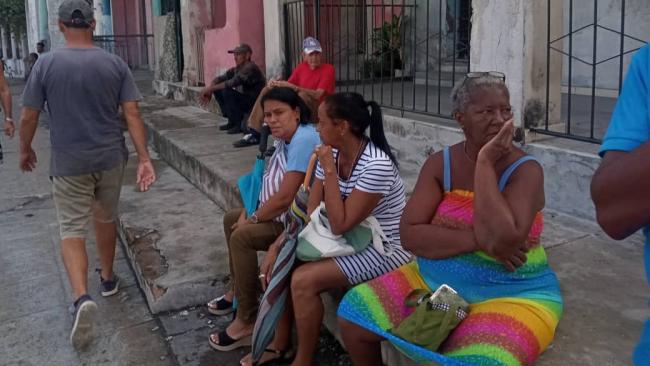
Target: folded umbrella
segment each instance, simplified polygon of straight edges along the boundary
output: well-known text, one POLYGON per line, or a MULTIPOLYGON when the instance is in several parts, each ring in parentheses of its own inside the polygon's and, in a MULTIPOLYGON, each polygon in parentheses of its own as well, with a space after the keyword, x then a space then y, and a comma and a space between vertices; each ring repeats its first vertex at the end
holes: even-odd
POLYGON ((268 126, 263 126, 261 133, 259 148, 259 152, 252 169, 249 173, 242 176, 238 179, 237 183, 240 193, 240 195, 248 216, 252 215, 256 210, 258 205, 259 197, 262 186, 262 182, 265 166, 265 154, 267 147, 268 136, 270 132, 268 126))
POLYGON ((290 208, 284 232, 284 240, 272 270, 271 279, 261 301, 253 333, 252 344, 252 356, 254 363, 259 361, 267 347, 272 341, 278 321, 284 310, 285 303, 288 293, 290 281, 290 276, 296 257, 295 255, 298 235, 308 220, 307 206, 310 183, 317 155, 313 155, 310 160, 309 167, 305 175, 305 179, 298 191, 290 208))

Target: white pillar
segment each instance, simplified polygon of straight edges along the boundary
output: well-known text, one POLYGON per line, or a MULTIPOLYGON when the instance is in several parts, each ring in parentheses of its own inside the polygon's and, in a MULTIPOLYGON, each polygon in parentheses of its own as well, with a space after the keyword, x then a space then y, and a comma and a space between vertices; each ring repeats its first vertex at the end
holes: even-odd
POLYGON ((58 9, 63 0, 47 0, 48 18, 48 28, 50 37, 50 41, 49 50, 53 50, 57 48, 62 47, 65 43, 63 35, 59 30, 58 23, 58 9))
MULTIPOLYGON (((503 0, 496 1, 484 0, 472 0, 473 11, 472 22, 470 69, 474 71, 499 71, 506 74, 506 83, 510 91, 510 100, 514 110, 516 126, 523 126, 524 119, 529 123, 538 123, 545 117, 546 85, 547 9, 546 2, 538 1, 503 0)), ((552 28, 562 24, 562 11, 554 10, 552 28)), ((555 105, 556 110, 551 110, 551 115, 559 112, 559 95, 551 94, 551 105, 555 105)), ((560 79, 556 77, 551 79, 551 92, 559 87, 560 79)), ((561 61, 553 58, 550 63, 553 68, 561 67, 561 61)), ((553 70, 551 75, 558 75, 553 70)))
POLYGON ((285 51, 284 17, 283 8, 286 1, 283 0, 279 1, 263 1, 264 8, 265 48, 265 52, 266 74, 267 78, 273 78, 279 76, 283 76, 286 78, 290 75, 284 75, 285 51))
POLYGON ((14 72, 14 76, 23 76, 23 65, 22 58, 25 55, 19 54, 20 41, 15 33, 12 32, 10 35, 10 40, 12 52, 13 64, 14 72))
POLYGON ((94 16, 96 24, 94 35, 103 35, 103 0, 94 0, 93 2, 93 6, 94 16))
POLYGON ((27 48, 29 49, 33 49, 35 48, 37 32, 37 26, 36 22, 38 18, 35 6, 34 0, 28 0, 25 2, 26 22, 26 32, 28 45, 27 48))
POLYGON ((12 52, 12 57, 14 60, 18 60, 19 58, 17 53, 18 49, 18 42, 17 42, 15 33, 12 32, 10 35, 10 44, 12 52))
POLYGON ((21 43, 22 55, 23 59, 27 57, 29 55, 30 51, 28 44, 27 36, 26 34, 22 34, 21 37, 21 43))
POLYGON ((8 50, 6 39, 6 32, 4 27, 2 26, 0 26, 0 33, 2 52, 2 58, 6 60, 9 58, 7 56, 8 50))
POLYGON ((506 74, 506 82, 510 91, 510 101, 515 111, 516 124, 522 122, 523 101, 525 39, 524 28, 525 6, 521 0, 502 0, 498 1, 480 0, 474 0, 472 4, 473 8, 473 15, 472 19, 470 71, 499 71, 506 74))

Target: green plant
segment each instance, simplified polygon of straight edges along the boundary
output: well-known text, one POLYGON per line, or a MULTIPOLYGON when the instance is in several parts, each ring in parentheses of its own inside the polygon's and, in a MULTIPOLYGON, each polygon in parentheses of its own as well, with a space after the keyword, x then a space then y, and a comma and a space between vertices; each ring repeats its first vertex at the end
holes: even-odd
POLYGON ((401 42, 401 31, 402 15, 393 15, 391 21, 386 21, 379 27, 373 29, 371 35, 371 42, 373 51, 370 58, 364 61, 361 67, 362 74, 365 78, 376 77, 392 76, 395 69, 402 69, 401 42))

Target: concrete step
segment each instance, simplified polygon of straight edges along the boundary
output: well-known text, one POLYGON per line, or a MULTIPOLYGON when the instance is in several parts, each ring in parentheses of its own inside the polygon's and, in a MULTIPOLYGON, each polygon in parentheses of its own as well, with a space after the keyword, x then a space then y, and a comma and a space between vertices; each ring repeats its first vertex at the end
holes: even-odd
POLYGON ((154 159, 158 179, 148 192, 140 193, 135 186, 135 174, 138 159, 132 155, 127 166, 120 204, 119 238, 146 299, 150 311, 155 314, 162 312, 203 304, 223 292, 229 274, 228 253, 222 229, 222 210, 162 159, 154 159))
POLYGON ((237 178, 251 170, 257 152, 256 147, 234 149, 232 143, 240 139, 242 135, 230 135, 218 130, 217 126, 227 122, 217 115, 193 106, 172 104, 170 100, 158 97, 147 100, 147 107, 158 108, 144 119, 148 130, 149 143, 162 157, 166 161, 219 206, 225 210, 242 205, 236 185, 237 178))

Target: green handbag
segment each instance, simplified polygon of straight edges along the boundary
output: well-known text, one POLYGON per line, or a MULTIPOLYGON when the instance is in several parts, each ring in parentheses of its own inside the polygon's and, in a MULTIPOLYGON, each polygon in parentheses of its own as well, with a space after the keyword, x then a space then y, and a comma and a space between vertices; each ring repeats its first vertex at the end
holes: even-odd
POLYGON ((416 308, 414 312, 403 320, 398 326, 389 331, 395 335, 409 342, 435 352, 450 333, 469 313, 469 304, 450 286, 443 284, 432 294, 429 290, 417 289, 412 291, 404 301, 407 306, 416 308))

